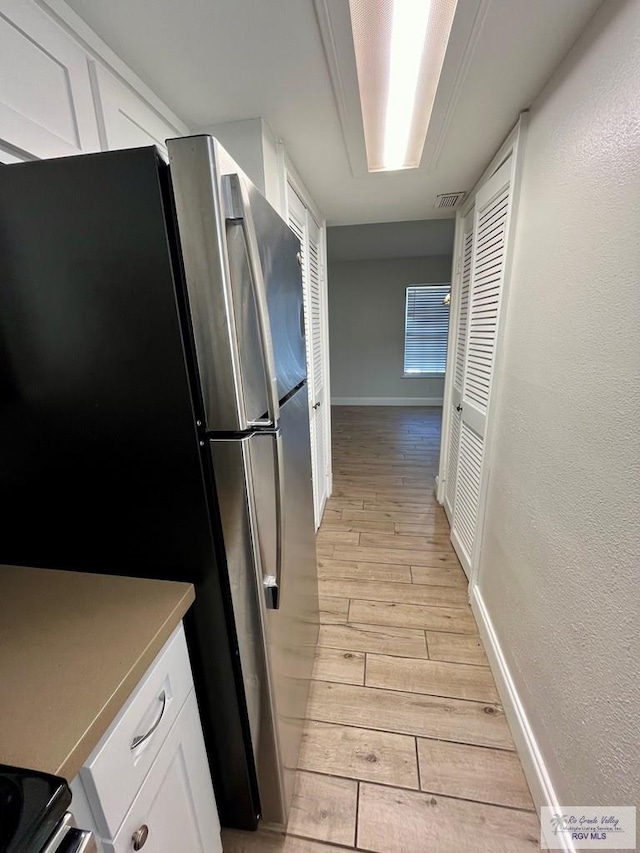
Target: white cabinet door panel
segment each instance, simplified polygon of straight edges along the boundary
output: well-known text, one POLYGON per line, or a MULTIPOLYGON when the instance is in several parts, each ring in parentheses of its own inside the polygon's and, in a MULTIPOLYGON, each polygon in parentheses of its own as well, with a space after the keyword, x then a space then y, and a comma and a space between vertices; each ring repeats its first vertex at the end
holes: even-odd
POLYGON ((107 853, 131 853, 133 834, 139 831, 146 832, 145 853, 222 853, 219 821, 211 782, 195 695, 192 690, 113 842, 102 841, 107 853))
POLYGON ((0 140, 34 157, 41 158, 64 156, 99 150, 99 140, 86 54, 61 28, 33 3, 22 0, 0 0, 0 140))
POLYGON ((183 135, 181 131, 170 124, 129 88, 99 64, 92 63, 92 79, 96 101, 101 119, 100 135, 103 150, 110 150, 157 145, 166 156, 166 139, 183 135))

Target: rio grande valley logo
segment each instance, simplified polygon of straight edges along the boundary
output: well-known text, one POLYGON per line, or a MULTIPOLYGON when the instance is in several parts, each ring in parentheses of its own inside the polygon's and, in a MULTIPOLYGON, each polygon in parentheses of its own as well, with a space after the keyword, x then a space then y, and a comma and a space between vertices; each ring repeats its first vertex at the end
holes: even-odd
POLYGON ((636 850, 636 807, 620 806, 579 806, 555 808, 543 806, 541 810, 541 836, 540 843, 542 848, 563 850, 570 849, 588 850, 595 849, 626 850, 636 850))

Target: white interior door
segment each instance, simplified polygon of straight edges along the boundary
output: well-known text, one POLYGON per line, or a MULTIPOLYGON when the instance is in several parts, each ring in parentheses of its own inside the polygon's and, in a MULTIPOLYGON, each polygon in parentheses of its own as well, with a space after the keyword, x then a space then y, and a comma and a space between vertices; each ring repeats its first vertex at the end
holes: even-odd
MULTIPOLYGON (((511 194, 512 157, 478 190, 473 218, 470 288, 468 292, 468 316, 461 392, 457 403, 455 389, 453 405, 458 416, 459 446, 455 484, 451 539, 468 577, 470 576, 478 527, 482 478, 486 435, 486 421, 495 361, 497 333, 504 276, 505 249, 511 194)), ((455 420, 452 424, 452 445, 454 441, 455 420)))
POLYGON ((314 465, 316 476, 314 493, 316 528, 320 523, 327 498, 328 465, 327 454, 327 431, 325 426, 328 415, 328 403, 326 399, 323 348, 323 308, 322 291, 323 275, 321 255, 321 229, 312 216, 308 213, 309 256, 309 308, 311 332, 311 373, 313 378, 311 385, 311 414, 313 443, 312 452, 315 456, 314 465))
POLYGON ((450 522, 452 524, 454 507, 460 438, 461 406, 467 338, 473 242, 474 208, 472 208, 463 220, 460 254, 461 273, 460 278, 460 294, 458 302, 458 319, 455 342, 450 420, 450 434, 448 447, 444 502, 444 507, 450 522))
POLYGON ((327 463, 325 419, 328 415, 324 392, 325 387, 322 328, 322 306, 321 291, 323 280, 321 264, 321 229, 291 186, 288 186, 288 224, 301 242, 301 250, 307 369, 309 393, 309 416, 310 424, 315 525, 319 527, 327 495, 327 463))

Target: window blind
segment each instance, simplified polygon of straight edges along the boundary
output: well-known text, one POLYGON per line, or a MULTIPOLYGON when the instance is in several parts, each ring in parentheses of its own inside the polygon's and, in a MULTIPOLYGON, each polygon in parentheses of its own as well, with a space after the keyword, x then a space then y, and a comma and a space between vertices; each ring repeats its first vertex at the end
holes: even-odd
POLYGON ((449 306, 444 304, 443 300, 450 290, 450 284, 415 285, 406 287, 405 323, 404 368, 405 375, 415 375, 445 372, 449 315, 449 306))

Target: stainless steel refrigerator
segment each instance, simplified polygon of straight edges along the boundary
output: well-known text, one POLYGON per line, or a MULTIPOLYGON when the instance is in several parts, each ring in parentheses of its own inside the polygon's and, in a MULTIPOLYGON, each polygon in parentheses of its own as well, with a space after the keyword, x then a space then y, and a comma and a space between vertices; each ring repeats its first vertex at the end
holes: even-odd
POLYGON ((196 585, 196 604, 187 618, 187 632, 208 751, 223 825, 254 828, 259 816, 272 823, 286 823, 299 751, 318 628, 318 610, 300 246, 289 228, 219 144, 207 135, 170 140, 168 166, 152 147, 0 167, 0 497, 4 517, 0 562, 191 581, 196 585))

